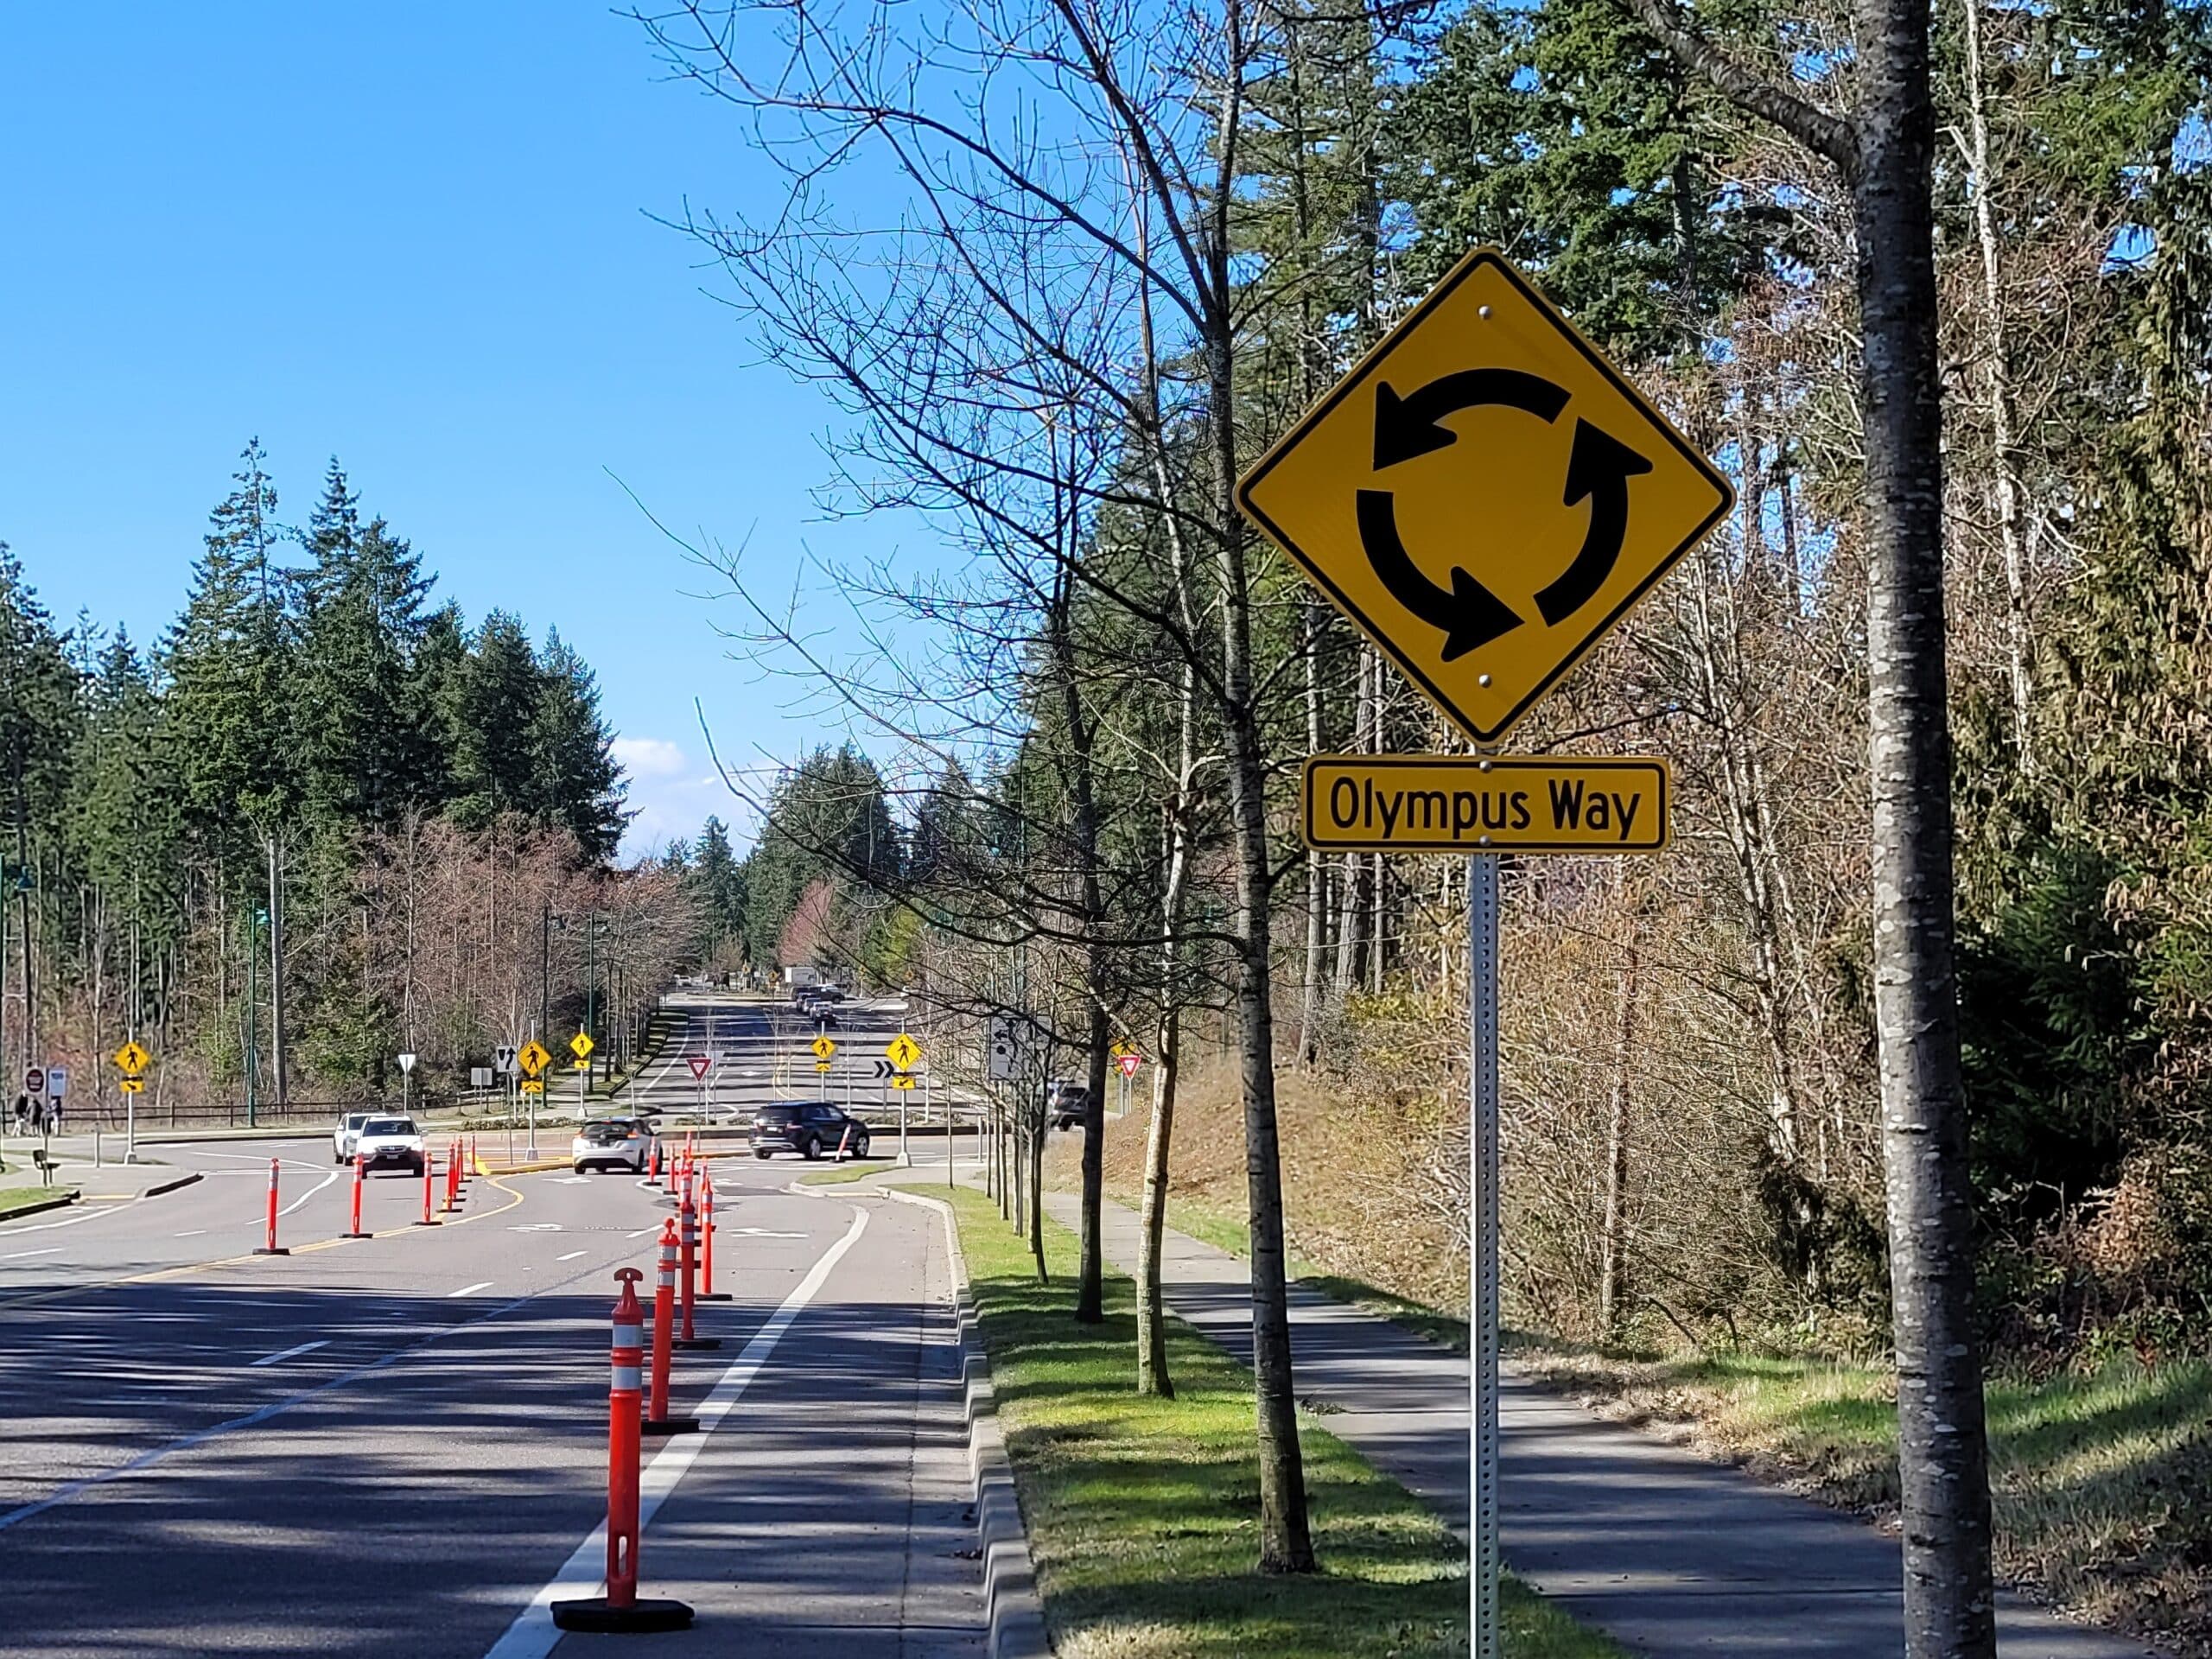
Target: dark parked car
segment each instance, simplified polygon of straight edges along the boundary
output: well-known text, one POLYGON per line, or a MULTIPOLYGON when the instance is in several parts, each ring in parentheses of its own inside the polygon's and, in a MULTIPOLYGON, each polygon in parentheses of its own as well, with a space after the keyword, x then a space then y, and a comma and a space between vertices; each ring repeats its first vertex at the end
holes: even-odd
POLYGON ((1055 1079, 1046 1085, 1046 1110, 1052 1128, 1062 1130, 1077 1127, 1084 1122, 1090 1105, 1090 1093, 1087 1084, 1064 1079, 1055 1079))
POLYGON ((868 1130, 865 1124, 834 1106, 818 1102, 766 1106, 755 1112, 750 1137, 755 1157, 765 1160, 776 1152, 793 1152, 810 1160, 820 1158, 825 1150, 834 1154, 842 1142, 851 1155, 861 1159, 868 1156, 868 1130))

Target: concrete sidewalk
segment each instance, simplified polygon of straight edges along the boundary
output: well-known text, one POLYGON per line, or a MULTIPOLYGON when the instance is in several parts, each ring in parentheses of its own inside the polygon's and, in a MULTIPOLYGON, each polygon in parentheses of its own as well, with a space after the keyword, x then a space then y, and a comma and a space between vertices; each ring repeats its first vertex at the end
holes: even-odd
MULTIPOLYGON (((1760 1484, 1746 1475, 1592 1415, 1567 1399, 1508 1374, 1502 1399, 1503 1546, 1511 1569, 1580 1618, 1650 1659, 1789 1654, 1794 1659, 1884 1659, 1903 1654, 1900 1551, 1895 1540, 1851 1516, 1760 1484)), ((1326 1427, 1427 1501, 1464 1537, 1470 1510, 1470 1373, 1467 1361, 1383 1319, 1294 1286, 1291 1318, 1300 1399, 1325 1414, 1326 1427)), ((1171 1309, 1248 1363, 1250 1356, 1249 1274, 1244 1261, 1170 1230, 1162 1270, 1171 1309)), ((2078 1626, 2008 1598, 1999 1603, 2000 1649, 2006 1659, 2155 1659, 2146 1647, 2078 1626)), ((1135 1272, 1139 1224, 1134 1211, 1109 1202, 1104 1212, 1103 1249, 1112 1266, 1135 1272)), ((1046 1194, 1047 1214, 1073 1230, 1080 1217, 1073 1195, 1046 1194)))

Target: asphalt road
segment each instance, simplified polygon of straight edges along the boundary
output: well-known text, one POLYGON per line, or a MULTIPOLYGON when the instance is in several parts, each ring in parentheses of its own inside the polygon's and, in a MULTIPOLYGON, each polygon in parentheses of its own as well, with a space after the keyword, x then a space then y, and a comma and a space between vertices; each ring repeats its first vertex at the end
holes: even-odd
MULTIPOLYGON (((607 1348, 616 1266, 647 1268, 666 1204, 628 1177, 548 1173, 471 1181, 462 1213, 421 1229, 421 1183, 394 1175, 367 1184, 364 1241, 343 1240, 350 1185, 322 1141, 164 1147, 160 1155, 206 1178, 172 1194, 0 1226, 0 1655, 137 1656, 152 1654, 569 1655, 620 1639, 559 1635, 544 1609, 556 1596, 595 1591, 605 1508, 607 1348), (284 1257, 256 1257, 270 1155, 282 1159, 284 1257)), ((644 1588, 695 1605, 695 1630, 652 1640, 669 1652, 935 1656, 980 1654, 982 1626, 948 1268, 935 1216, 879 1197, 787 1192, 796 1164, 716 1159, 718 1280, 737 1300, 698 1310, 721 1350, 677 1356, 677 1408, 708 1419, 703 1434, 646 1445, 644 1588)), ((797 1094, 776 1080, 782 1047, 802 1054, 811 1027, 782 1033, 761 1008, 691 1007, 685 1046, 725 1049, 723 1104, 797 1094)), ((639 1101, 658 1104, 694 1092, 680 1053, 639 1085, 639 1101)), ((541 1141, 565 1146, 568 1114, 541 1141)))

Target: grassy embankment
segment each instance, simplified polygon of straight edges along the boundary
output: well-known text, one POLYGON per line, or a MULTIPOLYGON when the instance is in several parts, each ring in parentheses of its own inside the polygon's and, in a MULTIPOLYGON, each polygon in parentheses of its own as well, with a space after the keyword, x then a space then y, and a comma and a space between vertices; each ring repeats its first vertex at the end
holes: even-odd
MULTIPOLYGON (((1252 1450, 1250 1372, 1188 1326, 1170 1327, 1174 1400, 1139 1398, 1130 1389, 1135 1325, 1130 1281, 1110 1274, 1104 1324, 1078 1327, 1069 1316, 1066 1277, 1074 1268, 1074 1237, 1052 1226, 1046 1243, 1055 1287, 1037 1286, 1027 1249, 982 1195, 963 1189, 952 1196, 1049 1622, 1064 1659, 1335 1659, 1465 1653, 1467 1646, 1465 1559, 1462 1546, 1421 1503, 1309 1418, 1301 1425, 1321 1573, 1283 1579, 1256 1574, 1257 1475, 1252 1450)), ((1516 1585, 1509 1588, 1509 1652, 1516 1659, 1618 1659, 1618 1651, 1516 1585)), ((944 1190, 913 1181, 911 1189, 944 1198, 944 1190)))
MULTIPOLYGON (((1999 1571, 2014 1582, 2100 1623, 2180 1638, 2190 1652, 2212 1656, 2212 1509, 2197 1496, 2212 1487, 2212 1365, 2174 1362, 2149 1369, 2126 1358, 2092 1371, 2023 1376, 1999 1365, 1987 1387, 1999 1571)), ((1798 1354, 1597 1351, 1520 1335, 1511 1345, 1520 1364, 1617 1416, 1660 1429, 1689 1446, 1844 1507, 1879 1514, 1897 1503, 1895 1380, 1888 1367, 1798 1354)), ((1284 1123, 1292 1269, 1306 1285, 1361 1306, 1464 1353, 1465 1320, 1405 1292, 1428 1285, 1377 1285, 1389 1264, 1344 1249, 1346 1192, 1369 1180, 1325 1133, 1307 1137, 1295 1112, 1284 1123)), ((1179 1113, 1177 1194, 1170 1202, 1171 1225, 1239 1255, 1248 1247, 1227 1104, 1199 1096, 1179 1113)), ((1108 1136, 1106 1162, 1109 1194, 1133 1205, 1141 1193, 1141 1116, 1132 1114, 1129 1131, 1108 1136)), ((1053 1177, 1071 1185, 1073 1143, 1054 1148, 1053 1177)))

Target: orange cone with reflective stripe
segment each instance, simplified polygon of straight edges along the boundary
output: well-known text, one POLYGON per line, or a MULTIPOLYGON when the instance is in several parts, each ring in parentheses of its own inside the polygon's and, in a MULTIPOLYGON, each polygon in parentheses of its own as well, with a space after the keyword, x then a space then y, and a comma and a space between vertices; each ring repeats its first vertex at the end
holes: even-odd
POLYGON ((643 1423, 643 1432, 652 1436, 697 1431, 696 1417, 675 1417, 669 1413, 669 1393, 676 1313, 678 1241, 675 1219, 668 1219, 659 1242, 659 1267, 654 1300, 654 1326, 649 1413, 643 1423))
POLYGON ((633 1289, 641 1271, 628 1267, 616 1271, 622 1288, 613 1314, 610 1389, 609 1484, 605 1595, 556 1601, 550 1609, 557 1629, 600 1632, 623 1632, 683 1630, 692 1623, 692 1609, 679 1601, 658 1599, 640 1600, 637 1594, 639 1546, 641 1534, 639 1491, 642 1309, 633 1289))

